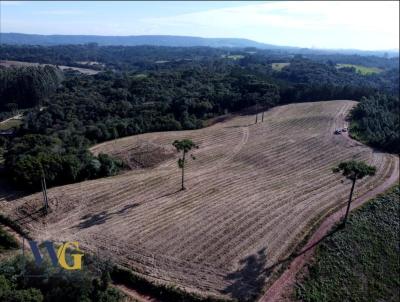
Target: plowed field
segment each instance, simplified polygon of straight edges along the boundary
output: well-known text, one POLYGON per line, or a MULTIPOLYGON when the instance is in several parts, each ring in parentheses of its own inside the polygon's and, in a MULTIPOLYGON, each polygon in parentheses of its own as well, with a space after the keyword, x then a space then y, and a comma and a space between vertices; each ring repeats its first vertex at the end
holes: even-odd
POLYGON ((200 130, 143 134, 104 143, 93 147, 93 153, 103 152, 130 159, 138 163, 135 169, 117 176, 49 189, 48 195, 52 211, 45 219, 34 212, 40 207, 41 194, 30 195, 13 201, 0 200, 1 210, 17 221, 36 239, 77 240, 88 251, 110 259, 136 271, 155 281, 178 285, 192 291, 242 299, 260 291, 272 275, 263 273, 264 268, 273 265, 289 254, 319 219, 346 203, 351 185, 342 176, 333 174, 331 168, 342 160, 357 159, 364 160, 377 166, 377 175, 357 182, 356 196, 360 196, 386 180, 399 162, 394 156, 377 152, 343 135, 333 135, 334 128, 345 126, 344 118, 355 102, 347 101, 322 102, 294 104, 277 107, 267 112, 263 123, 254 124, 255 116, 239 116, 200 130), (180 173, 176 161, 178 157, 171 145, 174 139, 190 138, 200 146, 193 152, 197 160, 188 162, 185 173, 187 191, 180 191, 180 173), (146 159, 146 149, 150 155, 146 159))

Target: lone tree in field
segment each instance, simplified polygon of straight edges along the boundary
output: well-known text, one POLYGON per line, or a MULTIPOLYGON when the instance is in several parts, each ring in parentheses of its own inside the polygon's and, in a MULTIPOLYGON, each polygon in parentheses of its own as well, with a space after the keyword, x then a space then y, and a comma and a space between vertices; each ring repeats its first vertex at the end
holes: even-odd
POLYGON ((348 216, 349 212, 356 180, 364 178, 366 176, 371 176, 375 175, 376 167, 368 165, 362 161, 350 160, 352 161, 346 161, 342 162, 336 167, 332 169, 334 173, 342 172, 343 176, 344 176, 352 181, 352 185, 349 198, 345 215, 342 224, 343 228, 345 226, 348 216))
MULTIPOLYGON (((189 139, 185 139, 181 140, 176 140, 173 142, 173 146, 175 147, 178 152, 182 152, 182 157, 178 159, 178 165, 180 169, 181 167, 182 172, 181 185, 181 190, 185 190, 184 183, 184 171, 186 160, 186 154, 191 150, 194 148, 198 148, 198 147, 194 142, 189 139)), ((194 161, 195 158, 191 153, 191 157, 194 161)))

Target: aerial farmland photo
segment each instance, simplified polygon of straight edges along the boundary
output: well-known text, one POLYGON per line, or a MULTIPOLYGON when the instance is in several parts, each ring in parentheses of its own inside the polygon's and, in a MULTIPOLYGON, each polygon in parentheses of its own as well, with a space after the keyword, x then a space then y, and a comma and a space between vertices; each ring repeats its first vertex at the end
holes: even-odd
POLYGON ((399 1, 0 1, 0 302, 285 302, 400 301, 400 202, 399 1))

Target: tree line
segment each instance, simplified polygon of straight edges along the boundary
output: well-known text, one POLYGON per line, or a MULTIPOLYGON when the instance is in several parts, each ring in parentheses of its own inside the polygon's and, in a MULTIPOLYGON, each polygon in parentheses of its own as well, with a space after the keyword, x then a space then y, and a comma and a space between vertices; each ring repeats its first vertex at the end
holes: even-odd
MULTIPOLYGON (((319 51, 305 50, 271 49, 263 50, 251 47, 241 48, 187 47, 145 46, 99 46, 95 43, 78 45, 57 45, 53 46, 11 45, 4 44, 0 45, 0 58, 6 60, 15 60, 81 67, 88 67, 81 62, 99 62, 104 64, 110 69, 129 71, 155 70, 190 64, 197 62, 212 62, 223 57, 225 61, 231 61, 229 55, 239 55, 246 59, 248 58, 271 62, 289 62, 296 53, 301 53, 303 57, 319 63, 328 64, 346 63, 381 68, 388 70, 399 66, 399 58, 387 58, 376 56, 366 56, 347 54, 324 54, 319 51)), ((100 66, 92 65, 91 68, 101 68, 100 66)))
MULTIPOLYGON (((32 104, 41 104, 42 108, 33 108, 26 114, 23 124, 12 138, 4 139, 0 142, 6 150, 4 154, 6 173, 14 183, 36 190, 40 189, 40 178, 45 176, 49 186, 59 185, 116 174, 123 167, 123 163, 104 154, 95 157, 88 150, 89 145, 126 136, 149 132, 201 128, 205 120, 219 115, 242 110, 249 107, 264 111, 276 105, 294 102, 339 99, 351 99, 360 100, 364 96, 370 96, 380 92, 389 95, 396 94, 396 73, 390 70, 376 75, 363 76, 352 71, 338 70, 334 65, 315 61, 298 56, 291 58, 289 64, 280 71, 273 70, 269 60, 262 56, 246 55, 241 59, 235 60, 220 57, 221 49, 213 50, 208 56, 203 48, 171 48, 169 55, 184 54, 192 59, 162 64, 162 69, 147 68, 147 57, 134 59, 143 63, 140 71, 106 71, 93 76, 80 75, 75 73, 65 74, 65 79, 54 92, 57 81, 43 80, 32 81, 34 88, 42 93, 34 93, 34 102, 30 96, 31 87, 21 89, 32 104)), ((59 46, 60 49, 73 49, 80 47, 86 51, 99 51, 100 47, 94 46, 59 46)), ((12 69, 3 72, 13 74, 32 72, 31 68, 20 71, 12 69)), ((146 55, 160 58, 159 48, 150 48, 154 51, 146 55)), ((51 74, 49 67, 38 67, 38 74, 45 72, 51 74)), ((120 52, 137 50, 137 48, 119 48, 120 52)), ((9 84, 2 82, 2 89, 9 84)), ((391 130, 396 124, 388 124, 391 130)), ((35 48, 30 48, 32 53, 36 53, 35 48)), ((10 104, 11 96, 5 99, 10 104)), ((22 53, 27 47, 21 47, 22 53)), ((147 47, 138 48, 144 51, 147 47)))
POLYGON ((399 113, 400 105, 399 98, 394 96, 389 96, 382 94, 377 94, 367 97, 363 97, 358 105, 352 110, 351 115, 352 122, 351 124, 350 131, 351 135, 360 140, 375 147, 382 149, 386 151, 399 154, 400 152, 400 135, 399 131, 400 127, 400 120, 399 113))

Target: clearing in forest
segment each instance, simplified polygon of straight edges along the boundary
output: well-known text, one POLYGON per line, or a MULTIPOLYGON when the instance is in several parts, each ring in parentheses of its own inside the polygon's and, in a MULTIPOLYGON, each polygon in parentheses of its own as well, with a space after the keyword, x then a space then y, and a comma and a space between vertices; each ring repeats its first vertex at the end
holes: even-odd
POLYGON ((383 70, 379 68, 375 67, 368 67, 360 65, 348 64, 337 64, 336 67, 338 69, 347 67, 347 68, 351 67, 355 68, 356 72, 361 74, 364 75, 368 75, 382 72, 383 70))
MULTIPOLYGON (((2 66, 8 68, 30 67, 46 66, 46 65, 55 67, 56 65, 50 64, 45 64, 29 62, 15 61, 5 60, 1 60, 0 62, 0 66, 2 66)), ((77 71, 83 74, 89 75, 93 75, 98 73, 101 71, 92 69, 76 67, 71 66, 57 65, 57 67, 61 70, 63 71, 71 69, 72 70, 77 71)))
POLYGON ((33 237, 40 240, 49 239, 60 241, 75 240, 80 242, 83 249, 132 269, 151 280, 180 286, 193 292, 244 299, 259 293, 272 276, 272 271, 263 269, 273 266, 276 272, 279 268, 278 261, 289 254, 319 219, 346 203, 350 186, 341 176, 332 173, 331 168, 341 161, 352 159, 364 160, 377 167, 377 175, 357 182, 356 195, 360 196, 386 180, 391 174, 398 161, 395 156, 377 152, 343 135, 333 135, 334 129, 344 127, 346 116, 355 103, 351 101, 331 101, 323 102, 292 104, 274 108, 266 113, 263 123, 254 124, 255 115, 239 116, 200 130, 151 133, 128 137, 96 145, 91 150, 95 153, 104 152, 129 160, 134 169, 117 176, 49 189, 48 195, 52 211, 45 219, 34 214, 41 205, 41 193, 9 201, 10 197, 0 200, 0 209, 22 226, 33 237), (181 174, 176 162, 178 154, 174 152, 173 140, 189 138, 200 147, 193 152, 197 160, 188 162, 185 172, 185 191, 179 191, 181 174))
POLYGON ((290 63, 286 62, 283 62, 279 63, 272 63, 271 66, 273 70, 278 71, 282 71, 283 68, 290 65, 290 63))

